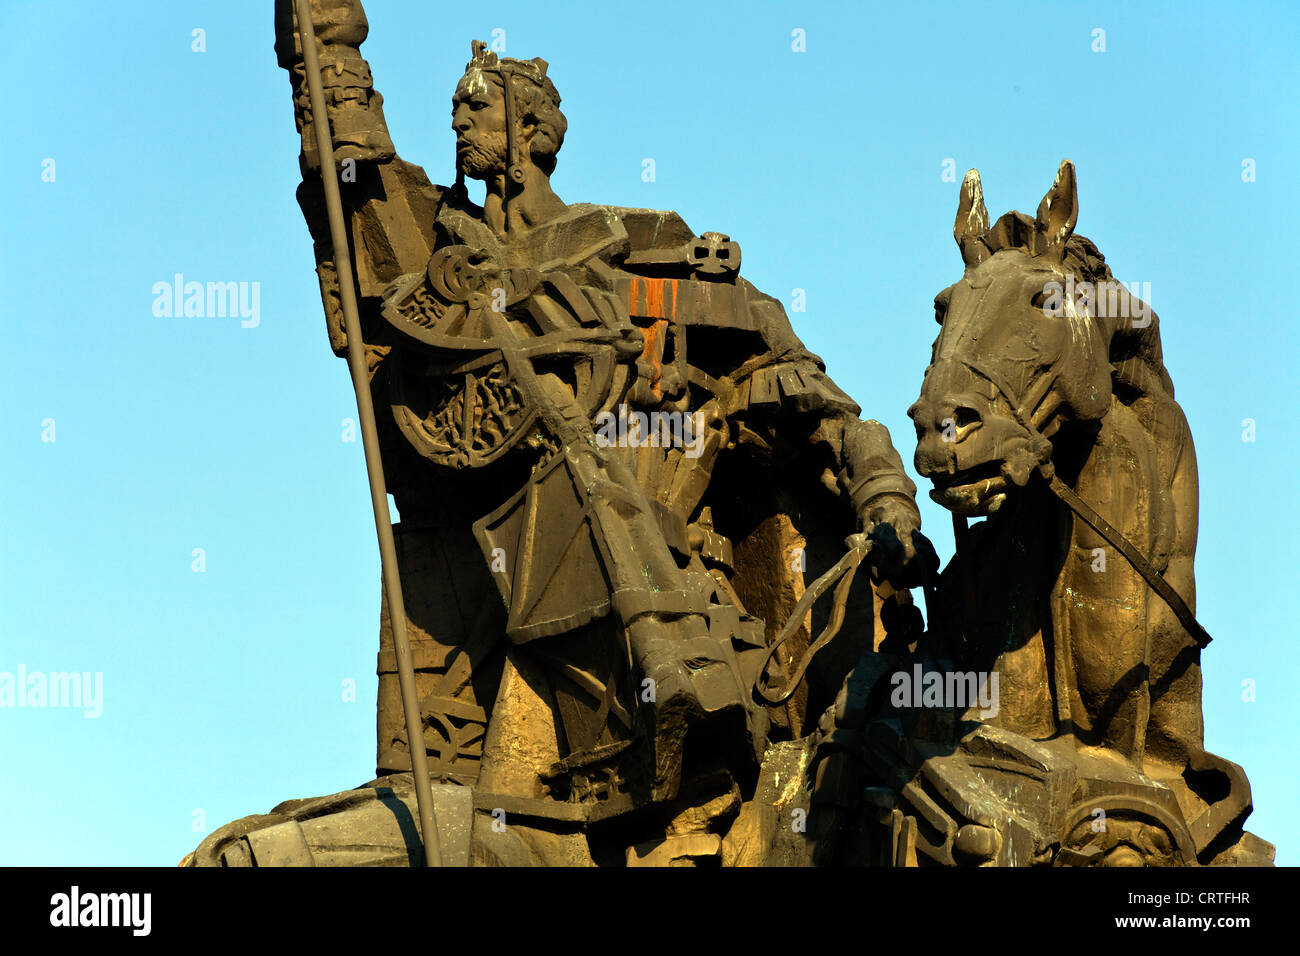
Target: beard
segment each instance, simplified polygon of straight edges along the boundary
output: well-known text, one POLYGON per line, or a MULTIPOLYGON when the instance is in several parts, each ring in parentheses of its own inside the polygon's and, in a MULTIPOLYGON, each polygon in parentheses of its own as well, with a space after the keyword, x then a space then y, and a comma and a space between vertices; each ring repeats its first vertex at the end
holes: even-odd
POLYGON ((484 180, 492 175, 505 172, 507 165, 507 137, 502 131, 481 136, 476 142, 465 144, 469 147, 463 151, 458 151, 458 161, 460 169, 470 178, 484 180))

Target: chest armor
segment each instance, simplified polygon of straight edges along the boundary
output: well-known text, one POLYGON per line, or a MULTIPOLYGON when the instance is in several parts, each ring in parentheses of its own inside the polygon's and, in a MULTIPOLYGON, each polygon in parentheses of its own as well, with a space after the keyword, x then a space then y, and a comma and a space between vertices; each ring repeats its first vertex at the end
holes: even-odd
POLYGON ((740 246, 717 232, 696 236, 675 213, 599 206, 572 206, 565 215, 518 238, 498 239, 473 215, 445 208, 438 216, 439 242, 424 271, 403 276, 386 289, 381 315, 399 335, 388 358, 390 401, 398 427, 419 453, 436 464, 454 469, 479 468, 515 452, 554 450, 489 329, 489 309, 504 316, 523 357, 537 373, 558 377, 573 394, 577 411, 588 419, 623 402, 637 407, 685 412, 690 404, 689 384, 717 385, 705 370, 689 366, 687 339, 692 326, 748 334, 759 352, 765 350, 763 309, 773 307, 764 297, 754 301, 738 277, 740 246))
POLYGON ((627 360, 639 352, 642 346, 615 293, 587 283, 577 265, 627 241, 616 220, 581 210, 517 243, 501 243, 482 224, 457 211, 440 215, 440 241, 423 272, 403 276, 386 291, 381 315, 399 335, 388 357, 391 407, 398 426, 417 451, 436 464, 457 469, 482 467, 520 449, 543 450, 553 441, 537 423, 537 409, 524 399, 498 342, 492 337, 489 311, 503 317, 516 342, 515 359, 529 362, 537 373, 555 375, 570 389, 579 411, 590 419, 627 382, 627 360))

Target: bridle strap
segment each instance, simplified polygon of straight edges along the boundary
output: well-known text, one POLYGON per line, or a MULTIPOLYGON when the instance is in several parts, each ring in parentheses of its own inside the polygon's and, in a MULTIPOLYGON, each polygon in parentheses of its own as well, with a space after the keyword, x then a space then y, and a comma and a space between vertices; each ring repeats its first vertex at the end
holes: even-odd
POLYGON ((1050 477, 1048 487, 1066 505, 1122 554, 1125 558, 1170 608, 1202 650, 1213 640, 1181 597, 1154 566, 1138 551, 1134 545, 1053 473, 1050 477))
POLYGON ((1031 424, 1023 410, 1019 399, 1011 393, 1010 389, 1002 379, 994 373, 984 369, 964 359, 957 359, 971 372, 992 384, 1007 402, 1016 420, 1032 434, 1041 435, 1041 431, 1031 424))

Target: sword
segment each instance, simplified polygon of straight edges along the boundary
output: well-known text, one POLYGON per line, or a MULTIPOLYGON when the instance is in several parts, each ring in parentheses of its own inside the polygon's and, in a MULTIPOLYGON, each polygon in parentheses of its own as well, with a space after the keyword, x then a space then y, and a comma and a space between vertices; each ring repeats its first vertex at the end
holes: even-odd
POLYGON ((377 434, 377 429, 362 338, 348 242, 346 232, 313 23, 311 17, 310 0, 297 0, 296 10, 319 158, 347 341, 347 357, 356 396, 394 644, 426 865, 432 867, 440 866, 438 838, 411 652, 406 627, 406 617, 377 434))

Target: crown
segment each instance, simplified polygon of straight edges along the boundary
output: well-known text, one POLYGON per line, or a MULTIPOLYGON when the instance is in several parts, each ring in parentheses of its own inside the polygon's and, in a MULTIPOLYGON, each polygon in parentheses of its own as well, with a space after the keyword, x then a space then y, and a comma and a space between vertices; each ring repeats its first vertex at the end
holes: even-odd
POLYGON ((504 77, 508 74, 510 78, 521 77, 529 80, 547 94, 557 107, 560 102, 559 94, 547 75, 548 62, 539 57, 528 60, 521 60, 510 58, 501 59, 495 52, 488 49, 486 43, 480 40, 472 40, 472 59, 466 64, 465 73, 480 72, 496 72, 504 77))

